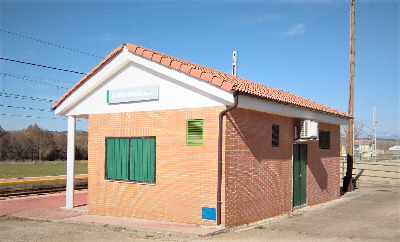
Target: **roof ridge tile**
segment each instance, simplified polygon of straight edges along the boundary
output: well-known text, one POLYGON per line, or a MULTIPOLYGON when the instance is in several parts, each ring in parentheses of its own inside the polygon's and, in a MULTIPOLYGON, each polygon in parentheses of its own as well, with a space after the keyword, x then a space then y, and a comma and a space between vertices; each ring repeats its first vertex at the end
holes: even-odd
POLYGON ((161 62, 160 63, 164 65, 169 67, 171 64, 172 60, 171 58, 167 56, 163 56, 161 59, 161 62))
POLYGON ((201 76, 199 77, 203 80, 209 82, 211 82, 214 76, 211 74, 206 72, 202 72, 201 76))
POLYGON ((203 73, 203 72, 197 69, 193 68, 192 67, 189 74, 194 76, 198 78, 200 78, 202 73, 203 73))
POLYGON ((190 73, 191 67, 187 65, 182 63, 182 65, 181 65, 179 70, 180 70, 188 74, 190 73))
POLYGON ((211 81, 211 83, 216 84, 214 85, 221 86, 223 82, 223 80, 221 78, 214 76, 211 81))
POLYGON ((161 60, 162 56, 160 54, 156 53, 154 53, 151 59, 159 63, 161 62, 161 60))
POLYGON ((147 50, 146 49, 143 53, 143 57, 145 57, 149 59, 152 59, 152 57, 154 53, 154 52, 147 50))

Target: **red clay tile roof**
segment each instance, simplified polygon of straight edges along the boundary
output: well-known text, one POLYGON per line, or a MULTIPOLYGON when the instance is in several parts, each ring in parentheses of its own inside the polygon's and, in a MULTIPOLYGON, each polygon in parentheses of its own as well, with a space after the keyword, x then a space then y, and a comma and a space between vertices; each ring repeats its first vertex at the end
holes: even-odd
POLYGON ((372 143, 372 141, 370 140, 354 140, 354 145, 358 146, 361 145, 371 145, 372 143))
POLYGON ((113 51, 91 71, 85 76, 68 91, 53 105, 53 109, 57 108, 63 101, 92 75, 102 68, 101 67, 107 63, 117 54, 122 50, 124 46, 131 52, 153 61, 157 62, 163 65, 185 73, 213 84, 227 91, 236 90, 242 93, 251 95, 265 99, 286 104, 302 107, 317 111, 331 114, 343 117, 350 118, 349 114, 337 110, 282 90, 271 87, 235 76, 216 70, 173 57, 156 51, 132 44, 124 44, 113 51))

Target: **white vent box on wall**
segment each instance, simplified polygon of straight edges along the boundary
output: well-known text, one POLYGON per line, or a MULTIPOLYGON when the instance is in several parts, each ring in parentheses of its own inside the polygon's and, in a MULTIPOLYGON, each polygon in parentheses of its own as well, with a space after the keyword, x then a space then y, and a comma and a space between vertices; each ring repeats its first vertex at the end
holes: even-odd
POLYGON ((300 140, 301 139, 318 139, 318 130, 319 132, 318 126, 318 122, 310 120, 305 120, 301 122, 300 140))

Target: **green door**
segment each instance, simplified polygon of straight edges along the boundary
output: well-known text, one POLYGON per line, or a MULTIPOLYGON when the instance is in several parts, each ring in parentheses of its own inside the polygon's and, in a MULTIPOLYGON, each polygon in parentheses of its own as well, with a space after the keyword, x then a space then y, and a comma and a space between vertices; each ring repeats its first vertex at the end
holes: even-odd
POLYGON ((302 205, 306 204, 306 181, 307 149, 307 145, 302 144, 300 145, 293 145, 293 207, 301 206, 302 205))

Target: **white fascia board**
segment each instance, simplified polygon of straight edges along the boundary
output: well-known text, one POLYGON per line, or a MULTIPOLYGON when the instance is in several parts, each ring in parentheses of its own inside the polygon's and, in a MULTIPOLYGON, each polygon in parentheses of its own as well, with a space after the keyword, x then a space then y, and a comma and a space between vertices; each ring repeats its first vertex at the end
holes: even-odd
POLYGON ((342 125, 348 125, 349 119, 338 116, 328 114, 290 105, 286 105, 279 103, 247 96, 243 95, 240 95, 238 105, 239 108, 244 108, 274 114, 290 117, 298 118, 303 119, 308 119, 320 122, 342 125))
POLYGON ((172 79, 177 83, 181 83, 182 86, 187 86, 208 97, 219 101, 224 105, 231 105, 235 102, 231 91, 226 91, 210 83, 182 72, 153 61, 130 52, 125 47, 124 50, 120 53, 100 70, 92 76, 61 103, 55 110, 55 115, 68 116, 69 111, 88 95, 114 75, 125 67, 133 62, 137 66, 143 68, 150 73, 156 72, 159 74, 164 75, 166 80, 172 79))

